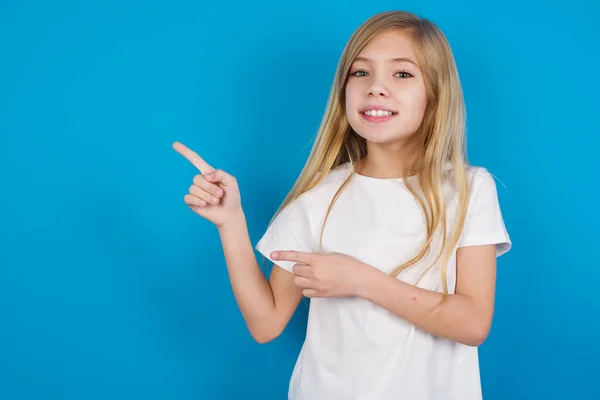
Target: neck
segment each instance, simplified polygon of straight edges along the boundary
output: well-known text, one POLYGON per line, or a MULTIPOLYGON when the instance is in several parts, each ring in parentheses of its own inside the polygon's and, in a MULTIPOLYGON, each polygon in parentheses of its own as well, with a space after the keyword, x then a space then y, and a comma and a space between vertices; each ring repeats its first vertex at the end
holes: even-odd
POLYGON ((367 143, 367 156, 358 162, 357 168, 357 172, 366 176, 385 179, 392 178, 399 178, 403 176, 404 170, 404 162, 406 158, 406 151, 404 147, 398 146, 394 148, 384 148, 380 146, 369 143, 367 143))

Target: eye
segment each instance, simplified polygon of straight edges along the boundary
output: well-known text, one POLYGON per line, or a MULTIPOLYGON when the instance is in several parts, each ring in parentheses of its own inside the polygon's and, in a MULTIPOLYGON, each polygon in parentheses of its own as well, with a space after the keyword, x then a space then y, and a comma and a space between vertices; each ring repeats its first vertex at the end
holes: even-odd
POLYGON ((351 76, 355 76, 359 77, 362 76, 366 76, 368 73, 366 71, 362 70, 358 70, 351 73, 350 74, 351 76))
POLYGON ((406 71, 399 71, 393 76, 398 76, 398 77, 404 79, 408 78, 413 77, 413 75, 406 71), (399 76, 397 75, 401 75, 399 76))

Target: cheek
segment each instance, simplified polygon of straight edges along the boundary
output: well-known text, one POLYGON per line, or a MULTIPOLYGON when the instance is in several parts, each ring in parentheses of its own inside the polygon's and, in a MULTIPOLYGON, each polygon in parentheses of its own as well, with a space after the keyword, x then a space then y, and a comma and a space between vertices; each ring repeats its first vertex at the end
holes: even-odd
POLYGON ((398 103, 401 104, 401 110, 404 110, 406 116, 412 120, 421 120, 427 104, 427 96, 424 88, 418 87, 414 87, 409 89, 407 88, 399 92, 397 99, 398 103))
POLYGON ((355 91, 353 87, 347 86, 345 90, 345 98, 346 108, 348 109, 350 105, 352 105, 355 101, 355 91))
POLYGON ((357 116, 356 117, 356 112, 358 105, 358 101, 355 89, 351 87, 347 87, 345 91, 345 109, 347 117, 350 121, 354 120, 357 116))
POLYGON ((423 118, 427 104, 427 99, 425 95, 426 94, 420 94, 420 95, 416 100, 415 98, 414 106, 414 110, 415 118, 418 118, 419 124, 420 124, 423 118))

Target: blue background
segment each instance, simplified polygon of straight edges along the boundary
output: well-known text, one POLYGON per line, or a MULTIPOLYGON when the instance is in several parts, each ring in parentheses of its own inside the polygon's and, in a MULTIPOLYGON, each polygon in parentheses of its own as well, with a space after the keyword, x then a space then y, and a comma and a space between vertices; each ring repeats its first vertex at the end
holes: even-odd
POLYGON ((486 167, 498 177, 501 205, 515 247, 500 259, 496 315, 490 338, 480 349, 485 399, 600 399, 597 377, 600 326, 597 181, 598 116, 598 3, 591 1, 506 1, 486 6, 477 1, 350 1, 259 2, 126 1, 4 1, 0 6, 0 183, 0 399, 283 399, 304 333, 307 309, 304 302, 279 340, 261 346, 251 339, 232 295, 216 229, 186 208, 183 198, 197 170, 170 147, 175 140, 186 143, 214 165, 235 175, 239 181, 252 240, 255 244, 302 167, 322 116, 336 64, 346 41, 357 26, 374 13, 399 7, 426 16, 443 28, 453 47, 464 87, 468 112, 470 161, 486 167))

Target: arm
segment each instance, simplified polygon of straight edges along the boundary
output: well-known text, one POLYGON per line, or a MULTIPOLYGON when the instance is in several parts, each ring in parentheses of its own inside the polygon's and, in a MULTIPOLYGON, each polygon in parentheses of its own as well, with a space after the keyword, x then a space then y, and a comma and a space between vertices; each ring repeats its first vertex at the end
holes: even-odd
POLYGON ((293 285, 293 274, 277 267, 273 269, 268 283, 260 270, 251 246, 237 181, 234 177, 222 170, 216 170, 195 152, 178 141, 172 145, 176 151, 182 155, 201 171, 201 175, 194 176, 193 183, 184 198, 185 203, 196 213, 216 225, 218 229, 234 294, 249 330, 254 339, 261 343, 273 340, 282 332, 295 310, 302 296, 302 291, 293 285))
POLYGON ((434 335, 472 346, 478 346, 484 342, 490 329, 494 306, 496 269, 496 245, 463 246, 457 250, 457 282, 455 294, 450 295, 444 300, 442 293, 416 287, 400 280, 354 258, 340 253, 332 253, 322 254, 280 250, 271 254, 271 259, 298 263, 293 266, 294 284, 301 288, 306 297, 339 297, 358 296, 374 303, 421 329, 434 335))
POLYGON ((457 250, 457 284, 455 294, 449 295, 445 302, 439 303, 442 299, 442 293, 422 289, 403 282, 374 268, 370 269, 367 278, 359 289, 358 295, 386 309, 394 314, 420 328, 433 334, 471 346, 480 346, 485 340, 490 330, 494 307, 496 271, 496 245, 485 245, 483 246, 462 247, 457 250))
POLYGON ((219 228, 219 232, 229 275, 234 295, 245 321, 252 336, 258 343, 267 343, 280 335, 293 315, 302 297, 302 290, 293 284, 294 275, 275 265, 268 282, 259 267, 250 240, 244 213, 241 212, 225 224, 219 228))
POLYGON ((307 252, 291 251, 281 247, 270 255, 273 260, 296 262, 292 270, 296 276, 294 283, 303 289, 303 294, 308 297, 336 297, 359 296, 374 303, 423 330, 437 336, 475 347, 483 343, 490 330, 494 306, 497 257, 510 249, 511 242, 502 219, 494 181, 489 173, 483 171, 477 177, 470 205, 471 212, 465 224, 457 252, 457 281, 455 293, 444 299, 442 293, 418 288, 403 282, 350 256, 338 253, 319 254, 307 252))

